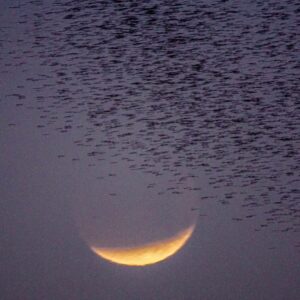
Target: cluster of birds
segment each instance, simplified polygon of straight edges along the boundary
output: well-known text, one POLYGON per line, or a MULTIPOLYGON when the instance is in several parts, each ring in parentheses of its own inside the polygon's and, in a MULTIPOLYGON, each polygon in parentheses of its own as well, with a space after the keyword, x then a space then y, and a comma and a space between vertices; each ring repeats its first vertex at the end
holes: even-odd
MULTIPOLYGON (((300 6, 293 0, 283 3, 279 0, 242 2, 222 0, 213 4, 209 1, 163 1, 71 0, 50 2, 34 1, 11 9, 18 12, 20 35, 14 37, 7 28, 2 29, 1 52, 7 52, 0 59, 2 73, 17 68, 27 79, 10 94, 5 95, 4 100, 13 97, 17 98, 17 106, 24 105, 40 111, 40 122, 37 126, 47 135, 53 129, 65 134, 79 131, 80 137, 73 142, 93 161, 89 166, 97 166, 98 162, 104 160, 112 165, 126 164, 131 171, 152 176, 147 188, 154 189, 161 176, 170 176, 170 184, 157 193, 185 194, 185 190, 198 191, 200 198, 218 201, 224 205, 239 201, 243 209, 233 221, 250 219, 261 213, 265 220, 256 231, 270 226, 274 231, 300 233, 300 184, 299 171, 300 127, 299 20, 300 6), (30 96, 34 98, 29 106, 26 94, 26 84, 32 87, 30 96), (36 66, 27 64, 35 60, 36 66)), ((110 170, 98 180, 118 175, 110 170)), ((59 159, 66 154, 58 154, 59 159)), ((81 159, 74 156, 73 161, 81 159)))

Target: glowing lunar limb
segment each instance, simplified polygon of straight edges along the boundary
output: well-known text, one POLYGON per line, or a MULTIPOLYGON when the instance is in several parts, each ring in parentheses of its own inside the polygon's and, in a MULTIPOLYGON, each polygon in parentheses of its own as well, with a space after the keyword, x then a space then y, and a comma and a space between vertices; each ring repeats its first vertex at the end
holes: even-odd
POLYGON ((92 251, 101 257, 109 261, 119 264, 127 265, 132 266, 143 266, 156 263, 166 259, 174 254, 181 249, 191 236, 194 230, 195 226, 194 224, 187 229, 181 231, 173 237, 162 240, 149 243, 140 246, 132 247, 121 247, 107 248, 95 247, 91 246, 92 251))

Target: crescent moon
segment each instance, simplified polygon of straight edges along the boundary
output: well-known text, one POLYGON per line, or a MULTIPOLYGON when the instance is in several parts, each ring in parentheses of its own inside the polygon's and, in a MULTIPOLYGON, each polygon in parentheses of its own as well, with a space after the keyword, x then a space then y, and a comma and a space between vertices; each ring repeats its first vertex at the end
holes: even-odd
POLYGON ((177 252, 183 247, 191 236, 195 228, 195 224, 186 229, 181 231, 174 236, 166 239, 153 242, 134 247, 128 247, 106 248, 90 246, 91 250, 96 254, 101 257, 111 262, 118 264, 132 266, 143 266, 157 263, 171 256, 177 252))

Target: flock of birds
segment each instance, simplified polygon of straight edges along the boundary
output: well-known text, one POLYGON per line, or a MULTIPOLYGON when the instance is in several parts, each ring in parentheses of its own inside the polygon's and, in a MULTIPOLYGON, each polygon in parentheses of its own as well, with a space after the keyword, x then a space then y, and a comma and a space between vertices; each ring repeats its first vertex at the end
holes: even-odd
MULTIPOLYGON (((147 187, 154 190, 162 175, 170 178, 168 186, 156 193, 184 194, 186 190, 198 191, 200 198, 219 202, 224 205, 239 201, 242 208, 239 215, 231 220, 236 221, 253 218, 260 213, 264 220, 256 230, 270 227, 273 231, 300 233, 300 188, 299 167, 300 131, 299 56, 299 2, 291 0, 284 2, 278 0, 242 2, 227 0, 220 0, 213 4, 208 1, 163 1, 71 0, 67 1, 33 1, 9 8, 17 16, 10 27, 1 29, 0 56, 1 73, 18 72, 24 77, 23 83, 16 86, 12 92, 1 96, 0 104, 14 97, 18 107, 26 106, 39 112, 41 121, 37 125, 45 136, 55 130, 65 135, 76 133, 78 137, 74 142, 90 160, 89 166, 101 168, 101 160, 111 165, 111 169, 98 180, 119 175, 113 171, 115 165, 125 164, 129 170, 152 178, 147 187)), ((59 159, 70 154, 58 153, 59 159)), ((70 157, 74 162, 82 158, 70 157)))

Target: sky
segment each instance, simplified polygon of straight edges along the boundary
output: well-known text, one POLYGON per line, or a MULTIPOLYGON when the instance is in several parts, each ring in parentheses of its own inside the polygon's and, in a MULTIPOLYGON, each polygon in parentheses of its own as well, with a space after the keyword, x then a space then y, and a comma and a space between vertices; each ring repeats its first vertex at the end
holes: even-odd
POLYGON ((0 299, 113 299, 172 299, 176 300, 223 299, 257 299, 294 300, 300 297, 300 265, 299 114, 299 4, 295 1, 209 1, 52 1, 8 1, 0 0, 0 217, 0 299), (105 260, 91 251, 91 246, 128 248, 166 240, 194 225, 195 229, 187 242, 177 253, 158 263, 142 267, 120 265, 105 260))

